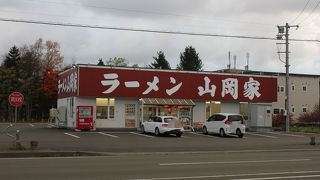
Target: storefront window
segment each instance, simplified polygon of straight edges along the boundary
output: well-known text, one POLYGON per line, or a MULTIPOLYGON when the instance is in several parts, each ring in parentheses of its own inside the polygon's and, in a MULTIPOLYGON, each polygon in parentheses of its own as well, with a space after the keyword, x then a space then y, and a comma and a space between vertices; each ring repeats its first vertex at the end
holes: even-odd
POLYGON ((217 101, 207 101, 206 104, 206 119, 207 119, 212 115, 216 113, 222 112, 221 111, 221 102, 217 101))
POLYGON ((143 110, 143 121, 145 121, 149 120, 152 116, 156 116, 156 107, 144 107, 143 110))
POLYGON ((110 119, 114 118, 115 104, 115 99, 113 98, 96 98, 96 115, 97 119, 110 119))
POLYGON ((114 118, 115 103, 115 99, 114 98, 110 98, 109 101, 109 118, 114 118))

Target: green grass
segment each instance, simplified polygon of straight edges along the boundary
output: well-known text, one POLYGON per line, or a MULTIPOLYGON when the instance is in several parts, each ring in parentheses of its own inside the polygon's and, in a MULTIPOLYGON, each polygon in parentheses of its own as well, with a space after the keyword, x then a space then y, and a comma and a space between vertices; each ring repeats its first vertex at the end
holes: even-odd
POLYGON ((294 132, 298 132, 313 133, 319 133, 320 135, 320 128, 315 126, 307 126, 305 127, 292 127, 291 126, 290 131, 294 132))

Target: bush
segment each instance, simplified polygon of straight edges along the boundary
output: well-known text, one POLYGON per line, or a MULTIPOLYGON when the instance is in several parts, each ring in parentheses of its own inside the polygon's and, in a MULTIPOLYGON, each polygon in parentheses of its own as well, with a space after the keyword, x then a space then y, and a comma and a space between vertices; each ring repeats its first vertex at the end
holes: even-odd
MULTIPOLYGON (((272 116, 272 126, 277 129, 279 129, 279 128, 283 130, 285 129, 286 125, 286 116, 282 113, 280 114, 276 114, 272 116)), ((292 124, 293 120, 292 115, 291 113, 289 116, 289 123, 292 124)))
POLYGON ((317 106, 316 104, 311 112, 309 112, 300 114, 298 118, 298 122, 301 124, 318 125, 319 125, 320 128, 320 107, 318 103, 317 106))

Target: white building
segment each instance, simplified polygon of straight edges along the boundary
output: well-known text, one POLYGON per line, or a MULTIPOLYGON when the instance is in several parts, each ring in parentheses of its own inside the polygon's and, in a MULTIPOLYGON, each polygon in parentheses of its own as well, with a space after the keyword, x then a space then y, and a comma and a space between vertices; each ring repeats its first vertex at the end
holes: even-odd
MULTIPOLYGON (((277 100, 277 79, 273 76, 226 74, 207 72, 195 72, 171 70, 162 70, 139 68, 126 68, 85 65, 78 65, 59 74, 58 94, 59 126, 75 129, 119 128, 138 128, 143 121, 148 120, 150 116, 161 115, 170 115, 177 116, 187 126, 203 122, 214 112, 229 112, 238 113, 245 112, 248 103, 254 104, 263 103, 271 104, 277 100)), ((259 119, 253 119, 250 120, 254 126, 263 126, 258 124, 259 119)), ((268 107, 265 111, 268 117, 272 114, 268 107)), ((267 123, 269 128, 271 124, 267 123)))

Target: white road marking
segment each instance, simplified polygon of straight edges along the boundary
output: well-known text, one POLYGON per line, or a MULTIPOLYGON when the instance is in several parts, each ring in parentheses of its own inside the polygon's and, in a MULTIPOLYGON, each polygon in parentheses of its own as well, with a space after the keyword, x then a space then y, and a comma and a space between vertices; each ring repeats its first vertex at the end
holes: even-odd
POLYGON ((297 172, 277 172, 261 173, 243 174, 233 174, 221 175, 203 176, 194 176, 176 177, 172 177, 154 178, 150 178, 130 179, 133 180, 173 180, 190 179, 201 179, 218 178, 234 177, 245 176, 258 176, 275 175, 280 175, 297 174, 320 173, 320 171, 301 171, 297 172))
POLYGON ((237 163, 237 164, 254 163, 262 163, 279 162, 295 162, 306 161, 310 161, 313 159, 285 159, 281 160, 265 160, 247 161, 230 161, 206 162, 194 162, 176 163, 162 163, 158 165, 163 166, 175 166, 180 165, 178 166, 185 165, 197 165, 214 164, 233 164, 237 163))
POLYGON ((36 125, 34 125, 30 123, 29 126, 34 127, 36 125))
POLYGON ((301 137, 302 138, 306 136, 292 134, 281 133, 273 132, 267 132, 270 134, 281 135, 286 136, 297 137, 301 137))
POLYGON ((240 179, 233 179, 236 180, 268 180, 283 179, 296 179, 305 178, 309 178, 320 177, 320 175, 302 175, 300 176, 288 176, 272 177, 260 178, 256 178, 240 179))
POLYGON ((81 137, 68 133, 63 133, 66 135, 76 138, 80 138, 81 137))
POLYGON ((102 132, 97 132, 97 133, 102 135, 111 137, 115 138, 119 138, 119 136, 117 136, 109 134, 102 132))
POLYGON ((270 138, 277 139, 278 137, 266 135, 254 133, 245 133, 247 134, 257 136, 265 137, 270 138))
POLYGON ((154 138, 154 136, 151 136, 143 134, 132 132, 129 133, 134 134, 136 135, 150 138, 154 138))

